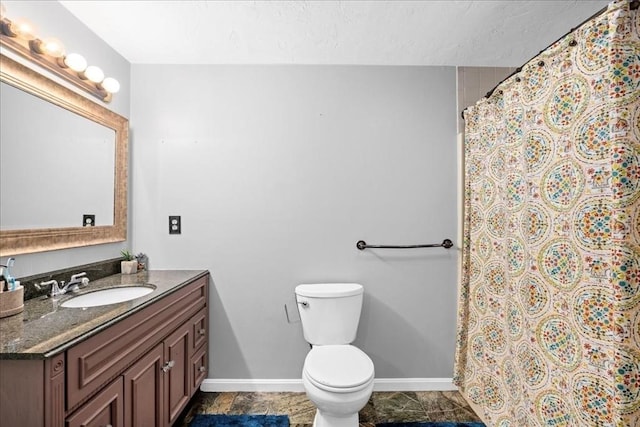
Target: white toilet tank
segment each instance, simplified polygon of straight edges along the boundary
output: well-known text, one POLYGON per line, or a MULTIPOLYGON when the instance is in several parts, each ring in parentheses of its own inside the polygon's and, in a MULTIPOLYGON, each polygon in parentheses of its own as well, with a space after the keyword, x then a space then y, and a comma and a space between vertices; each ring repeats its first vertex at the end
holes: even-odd
POLYGON ((361 312, 364 290, 362 285, 354 283, 324 283, 322 284, 303 284, 296 286, 295 291, 305 340, 312 345, 343 345, 352 343, 355 339, 361 312))

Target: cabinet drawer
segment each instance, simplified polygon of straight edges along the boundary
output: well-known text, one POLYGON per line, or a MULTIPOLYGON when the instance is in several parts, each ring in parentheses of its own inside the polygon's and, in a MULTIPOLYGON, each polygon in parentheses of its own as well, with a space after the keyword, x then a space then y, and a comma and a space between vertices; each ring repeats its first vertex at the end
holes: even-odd
POLYGON ((207 376, 208 370, 208 359, 207 346, 205 345, 192 357, 191 364, 191 373, 192 377, 191 386, 191 394, 195 393, 204 380, 207 376))
POLYGON ((192 325, 193 346, 192 350, 194 351, 201 347, 203 343, 207 341, 208 337, 207 311, 203 310, 202 312, 194 317, 192 325))
POLYGON ((109 381, 118 375, 170 333, 176 325, 180 325, 206 306, 208 277, 203 277, 124 319, 105 330, 91 337, 67 351, 67 410, 71 410, 109 381))

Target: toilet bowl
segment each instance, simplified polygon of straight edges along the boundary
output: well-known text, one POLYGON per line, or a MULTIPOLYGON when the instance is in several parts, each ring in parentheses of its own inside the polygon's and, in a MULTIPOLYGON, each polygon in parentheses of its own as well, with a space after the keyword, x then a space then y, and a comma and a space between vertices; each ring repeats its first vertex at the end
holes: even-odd
POLYGON ((303 384, 307 395, 317 408, 316 415, 314 421, 314 427, 357 427, 359 423, 358 412, 365 406, 373 391, 374 375, 374 366, 371 360, 366 354, 356 347, 351 345, 325 345, 315 347, 307 354, 303 368, 303 384))

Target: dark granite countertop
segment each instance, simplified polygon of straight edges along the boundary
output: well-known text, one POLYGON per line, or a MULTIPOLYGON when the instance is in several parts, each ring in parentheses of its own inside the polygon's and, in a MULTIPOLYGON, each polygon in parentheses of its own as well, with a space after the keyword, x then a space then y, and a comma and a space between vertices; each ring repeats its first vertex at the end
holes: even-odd
POLYGON ((45 297, 38 297, 25 301, 23 312, 0 320, 0 359, 38 359, 50 357, 91 336, 173 292, 195 279, 207 275, 209 271, 201 270, 152 270, 130 275, 117 274, 93 281, 79 292, 66 294, 56 299, 45 297), (125 302, 89 308, 67 308, 60 306, 64 301, 75 296, 105 288, 133 285, 153 285, 156 289, 148 295, 125 302))

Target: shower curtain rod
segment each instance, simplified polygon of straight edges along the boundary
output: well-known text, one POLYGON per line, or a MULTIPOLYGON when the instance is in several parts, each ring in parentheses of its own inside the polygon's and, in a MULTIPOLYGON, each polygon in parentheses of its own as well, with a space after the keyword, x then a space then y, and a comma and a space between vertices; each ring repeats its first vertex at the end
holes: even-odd
MULTIPOLYGON (((601 9, 560 37, 544 49, 527 61, 525 63, 523 66, 516 68, 516 70, 503 79, 498 83, 486 94, 484 98, 489 98, 498 87, 508 79, 522 71, 522 67, 528 63, 532 61, 543 53, 556 43, 572 33, 584 24, 597 17, 601 15, 607 11, 609 6, 607 5, 601 9)), ((631 10, 637 10, 640 6, 640 0, 633 0, 629 2, 631 10)), ((461 112, 461 116, 464 121, 464 113, 468 107, 465 107, 461 112)), ((541 64, 539 63, 540 66, 544 65, 544 61, 539 61, 543 63, 541 64)), ((576 44, 572 44, 573 47, 576 44)))

